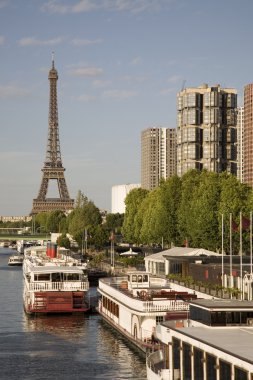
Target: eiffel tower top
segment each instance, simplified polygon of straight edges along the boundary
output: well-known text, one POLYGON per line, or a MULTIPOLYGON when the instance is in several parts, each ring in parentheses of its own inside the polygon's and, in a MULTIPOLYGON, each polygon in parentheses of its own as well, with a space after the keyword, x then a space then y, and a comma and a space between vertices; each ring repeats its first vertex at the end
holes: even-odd
POLYGON ((57 86, 58 74, 55 68, 54 63, 54 54, 52 54, 52 66, 49 72, 48 78, 50 82, 50 91, 49 108, 48 135, 47 146, 46 157, 44 165, 44 169, 47 168, 62 168, 62 162, 61 157, 59 136, 58 117, 57 94, 57 86))

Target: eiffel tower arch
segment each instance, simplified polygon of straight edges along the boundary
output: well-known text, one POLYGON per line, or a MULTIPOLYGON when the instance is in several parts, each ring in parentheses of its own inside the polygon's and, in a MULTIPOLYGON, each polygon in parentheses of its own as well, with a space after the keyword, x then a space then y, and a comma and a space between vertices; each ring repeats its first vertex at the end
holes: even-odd
POLYGON ((67 212, 74 208, 74 200, 70 198, 65 179, 64 174, 65 169, 62 164, 59 135, 58 117, 57 94, 57 87, 58 73, 54 66, 54 59, 52 56, 52 66, 49 72, 48 78, 50 83, 49 115, 48 135, 46 157, 42 171, 42 180, 37 198, 33 199, 33 205, 31 213, 33 215, 42 212, 48 212, 56 210, 60 210, 67 212), (48 186, 51 180, 57 181, 59 196, 58 198, 47 198, 48 186))

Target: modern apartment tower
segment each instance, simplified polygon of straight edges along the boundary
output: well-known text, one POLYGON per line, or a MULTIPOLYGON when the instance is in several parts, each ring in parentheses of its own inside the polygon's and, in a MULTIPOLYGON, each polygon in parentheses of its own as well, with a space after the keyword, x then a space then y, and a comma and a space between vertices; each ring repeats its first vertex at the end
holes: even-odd
POLYGON ((238 107, 237 112, 237 177, 240 182, 243 182, 244 160, 243 156, 244 148, 244 107, 238 107))
POLYGON ((243 182, 253 187, 253 83, 247 84, 244 88, 244 124, 243 145, 243 182))
POLYGON ((201 86, 196 88, 186 88, 177 94, 177 172, 180 177, 190 169, 196 169, 200 170, 207 169, 208 171, 219 172, 226 171, 236 175, 237 171, 236 138, 236 119, 237 93, 235 89, 229 88, 221 88, 220 84, 209 87, 206 83, 201 86))
POLYGON ((141 187, 151 191, 158 186, 162 178, 166 179, 176 173, 176 130, 168 128, 149 128, 142 131, 141 136, 141 187))

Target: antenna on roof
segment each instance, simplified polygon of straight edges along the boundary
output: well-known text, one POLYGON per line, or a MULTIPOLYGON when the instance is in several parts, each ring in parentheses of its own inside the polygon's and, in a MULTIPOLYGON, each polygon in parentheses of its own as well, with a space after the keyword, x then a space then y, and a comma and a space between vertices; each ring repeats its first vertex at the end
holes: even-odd
POLYGON ((54 69, 54 50, 52 53, 52 66, 54 69))
POLYGON ((185 88, 186 80, 185 78, 182 82, 181 90, 182 92, 185 88))

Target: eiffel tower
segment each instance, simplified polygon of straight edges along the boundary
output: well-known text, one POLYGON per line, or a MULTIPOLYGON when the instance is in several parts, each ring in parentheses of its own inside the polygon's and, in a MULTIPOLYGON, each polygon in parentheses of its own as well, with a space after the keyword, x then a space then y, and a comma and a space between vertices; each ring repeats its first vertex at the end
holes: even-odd
POLYGON ((60 210, 67 212, 74 208, 74 200, 70 198, 65 179, 64 174, 65 169, 62 164, 60 149, 58 121, 57 92, 57 87, 58 73, 54 66, 54 56, 52 56, 52 68, 50 69, 48 78, 50 82, 49 120, 46 157, 42 171, 43 174, 41 184, 37 198, 33 199, 33 207, 31 213, 31 215, 43 212, 48 212, 56 210, 60 210), (47 198, 48 185, 50 180, 56 180, 58 185, 59 198, 47 198))

